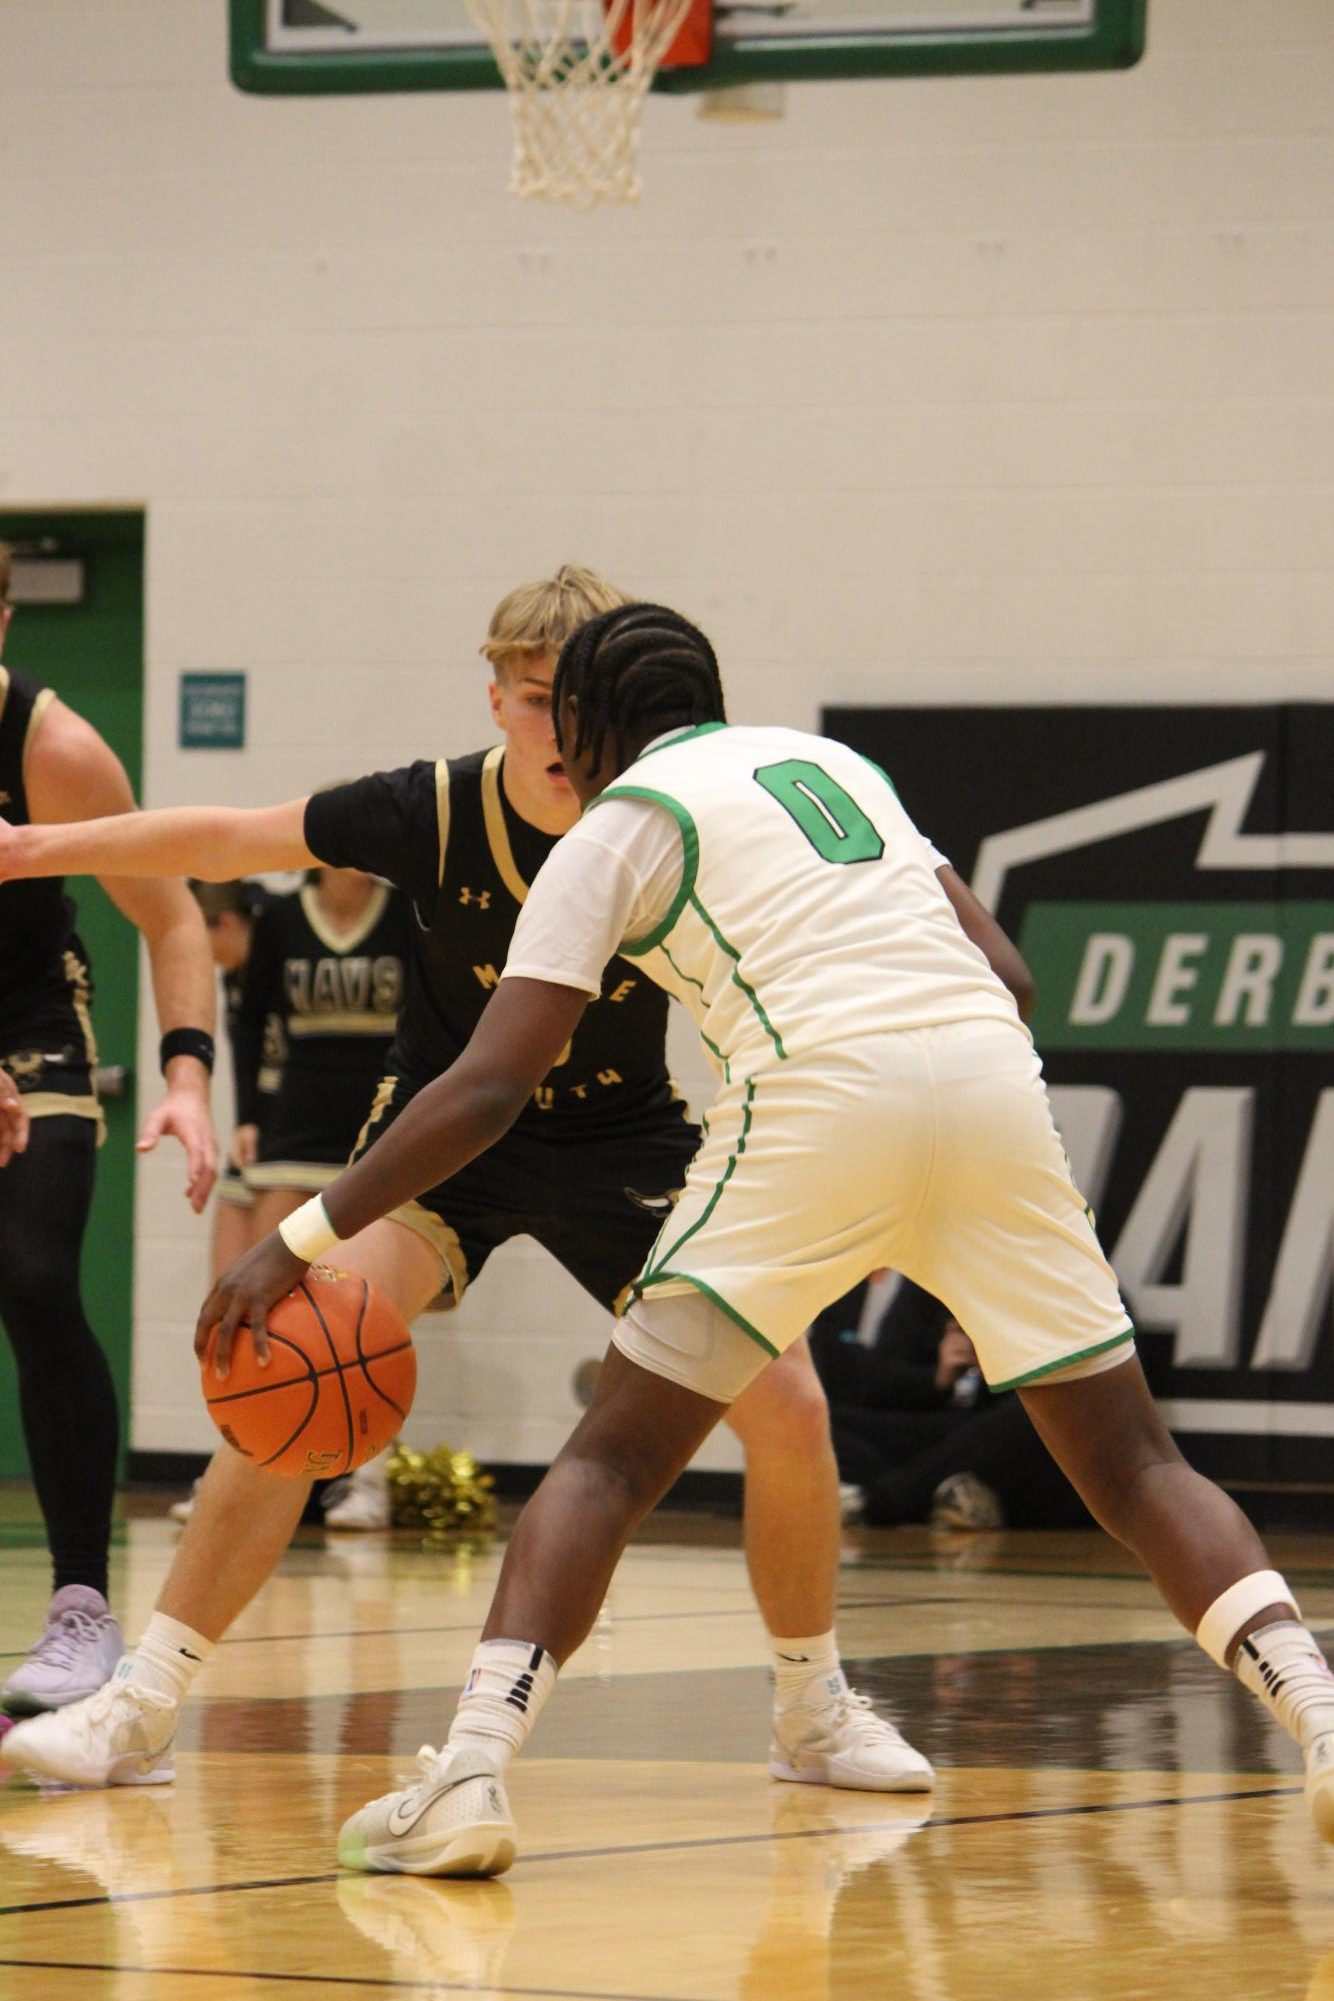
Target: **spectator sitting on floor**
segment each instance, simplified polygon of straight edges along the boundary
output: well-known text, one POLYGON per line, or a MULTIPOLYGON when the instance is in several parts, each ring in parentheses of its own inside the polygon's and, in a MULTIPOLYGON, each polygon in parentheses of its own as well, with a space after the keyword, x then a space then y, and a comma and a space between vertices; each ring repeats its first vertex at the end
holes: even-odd
POLYGON ((992 1395, 983 1383, 971 1341, 941 1302, 904 1278, 882 1318, 873 1343, 863 1344, 856 1331, 864 1289, 836 1303, 811 1330, 812 1353, 830 1401, 833 1439, 841 1481, 849 1489, 847 1514, 876 1527, 930 1520, 935 1526, 979 1530, 1005 1527, 1087 1527, 1089 1515, 1035 1433, 1017 1394, 992 1395))

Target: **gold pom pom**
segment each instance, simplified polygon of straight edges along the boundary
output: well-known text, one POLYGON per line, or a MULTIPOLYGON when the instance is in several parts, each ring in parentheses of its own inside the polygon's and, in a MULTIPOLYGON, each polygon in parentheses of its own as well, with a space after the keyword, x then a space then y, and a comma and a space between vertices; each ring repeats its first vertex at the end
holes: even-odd
POLYGON ((391 1455, 387 1468, 393 1524, 398 1527, 416 1530, 428 1544, 454 1543, 463 1538, 488 1539, 495 1529, 496 1507, 492 1476, 483 1471, 470 1453, 442 1444, 425 1453, 400 1444, 391 1455))

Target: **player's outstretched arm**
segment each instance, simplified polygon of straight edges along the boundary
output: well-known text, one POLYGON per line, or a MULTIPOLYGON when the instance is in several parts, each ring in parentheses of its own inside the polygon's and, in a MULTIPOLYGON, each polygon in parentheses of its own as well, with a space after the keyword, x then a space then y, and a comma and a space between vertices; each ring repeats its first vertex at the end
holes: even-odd
POLYGON ((0 879, 88 873, 99 877, 194 877, 221 881, 257 872, 303 868, 316 862, 304 841, 305 798, 266 808, 248 809, 202 806, 138 812, 119 760, 91 726, 58 701, 48 707, 28 753, 25 776, 34 824, 16 828, 0 820, 0 879))
POLYGON ((1026 1021, 1031 1014, 1035 998, 1035 986, 1031 972, 1017 948, 996 920, 952 867, 947 864, 936 871, 937 877, 967 937, 984 952, 993 971, 1014 996, 1021 1019, 1026 1021))
MULTIPOLYGON (((344 1241, 374 1221, 453 1175, 503 1135, 562 1053, 591 998, 584 990, 536 979, 504 978, 493 994, 464 1052, 453 1065, 412 1100, 386 1134, 327 1188, 321 1198, 331 1226, 344 1241)), ((260 1361, 268 1359, 264 1323, 268 1309, 301 1278, 308 1265, 276 1231, 223 1274, 206 1299, 196 1327, 195 1348, 201 1359, 216 1326, 215 1368, 225 1376, 236 1327, 249 1323, 260 1361)))

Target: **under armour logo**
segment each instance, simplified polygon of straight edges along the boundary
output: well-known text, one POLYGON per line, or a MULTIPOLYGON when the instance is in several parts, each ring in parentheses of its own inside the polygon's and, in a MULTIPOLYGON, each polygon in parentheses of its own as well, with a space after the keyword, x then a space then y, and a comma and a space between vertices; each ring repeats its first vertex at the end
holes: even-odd
POLYGON ((460 890, 459 903, 464 906, 475 904, 483 911, 488 910, 491 899, 491 893, 488 889, 480 892, 473 892, 469 887, 465 886, 460 890))

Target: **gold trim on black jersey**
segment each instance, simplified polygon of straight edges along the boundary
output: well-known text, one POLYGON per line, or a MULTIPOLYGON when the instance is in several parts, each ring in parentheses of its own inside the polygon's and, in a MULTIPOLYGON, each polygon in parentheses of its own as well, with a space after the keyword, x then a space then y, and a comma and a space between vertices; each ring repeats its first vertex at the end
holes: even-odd
POLYGON ((302 911, 311 930, 328 950, 341 954, 353 951, 364 942, 383 916, 391 892, 383 884, 377 884, 362 916, 350 931, 339 933, 318 906, 316 886, 308 885, 299 892, 302 911))
POLYGON ((436 761, 435 770, 436 805, 438 837, 438 860, 437 887, 443 886, 451 813, 450 778, 448 759, 442 758, 436 761))
POLYGON ((11 684, 9 671, 0 663, 0 720, 2 720, 11 684))
POLYGON ((30 1118, 53 1116, 76 1116, 94 1121, 98 1127, 98 1145, 102 1143, 106 1130, 103 1108, 97 1097, 89 1095, 77 1096, 53 1091, 25 1094, 22 1099, 23 1106, 30 1118))
POLYGON ((98 1052, 90 1011, 90 979, 87 965, 72 951, 66 950, 63 956, 64 973, 69 984, 69 999, 84 1038, 86 1064, 95 1073, 98 1063, 98 1052))
MULTIPOLYGON (((21 756, 21 771, 25 765, 35 732, 51 703, 56 699, 55 690, 51 688, 43 688, 38 693, 33 703, 25 733, 21 756)), ((26 771, 24 775, 26 787, 26 771)))
POLYGON ((502 744, 496 746, 487 754, 481 770, 481 793, 485 828, 493 859, 506 889, 521 906, 526 900, 528 887, 517 867, 510 842, 500 792, 500 770, 505 748, 502 744))
POLYGON ((286 1033, 291 1040, 307 1039, 324 1036, 363 1035, 387 1039, 392 1032, 395 1015, 365 1010, 344 1010, 310 1015, 292 1015, 286 1022, 286 1033))

